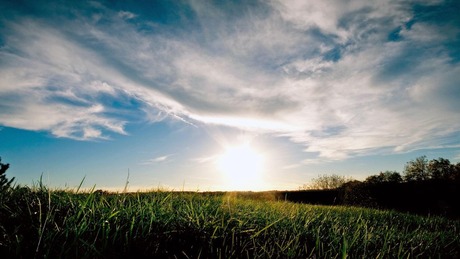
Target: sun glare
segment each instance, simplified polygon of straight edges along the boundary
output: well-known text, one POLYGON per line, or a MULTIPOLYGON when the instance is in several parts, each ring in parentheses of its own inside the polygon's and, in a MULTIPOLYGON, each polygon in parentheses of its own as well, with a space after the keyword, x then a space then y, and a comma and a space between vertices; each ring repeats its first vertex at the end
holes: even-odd
POLYGON ((226 183, 226 188, 237 191, 246 190, 259 190, 263 185, 262 168, 263 170, 263 156, 247 144, 244 145, 227 148, 225 152, 219 156, 217 163, 218 168, 224 175, 226 183))

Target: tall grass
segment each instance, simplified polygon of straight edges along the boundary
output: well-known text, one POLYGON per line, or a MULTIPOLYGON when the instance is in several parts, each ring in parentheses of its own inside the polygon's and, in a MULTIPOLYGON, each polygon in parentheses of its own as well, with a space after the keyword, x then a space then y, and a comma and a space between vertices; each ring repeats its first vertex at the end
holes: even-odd
POLYGON ((65 191, 49 191, 43 185, 36 189, 18 188, 6 199, 0 203, 0 253, 12 257, 32 258, 37 257, 54 258, 59 257, 82 258, 121 258, 126 256, 180 258, 270 258, 274 257, 291 258, 372 258, 460 257, 460 222, 436 217, 423 217, 389 211, 379 211, 370 209, 346 207, 316 206, 277 201, 244 199, 229 195, 206 195, 194 193, 155 192, 145 193, 106 194, 96 192, 84 193, 65 191))

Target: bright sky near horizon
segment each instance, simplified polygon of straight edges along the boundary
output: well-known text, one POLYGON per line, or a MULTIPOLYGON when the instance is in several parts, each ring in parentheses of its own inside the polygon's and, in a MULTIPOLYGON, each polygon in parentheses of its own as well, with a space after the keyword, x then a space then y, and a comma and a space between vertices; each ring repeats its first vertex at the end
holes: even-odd
POLYGON ((31 185, 43 175, 43 182, 53 188, 75 188, 85 178, 84 186, 115 190, 123 190, 129 173, 129 190, 160 188, 198 191, 241 189, 260 190, 295 189, 320 174, 339 174, 361 179, 384 170, 402 171, 406 162, 422 155, 432 158, 444 157, 456 164, 460 159, 460 1, 416 0, 350 0, 182 1, 17 1, 0 0, 0 154, 2 162, 11 164, 8 175, 16 177, 17 183, 31 185))

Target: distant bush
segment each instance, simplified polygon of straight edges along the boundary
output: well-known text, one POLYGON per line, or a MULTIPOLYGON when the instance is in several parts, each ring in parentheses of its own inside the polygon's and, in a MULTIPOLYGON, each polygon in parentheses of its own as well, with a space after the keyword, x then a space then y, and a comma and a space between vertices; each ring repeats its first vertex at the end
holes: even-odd
POLYGON ((427 156, 421 156, 413 160, 412 160, 406 163, 404 170, 404 180, 407 181, 420 181, 427 180, 431 177, 430 176, 428 172, 428 161, 426 157, 427 156))
POLYGON ((440 215, 452 218, 460 218, 460 204, 457 197, 460 197, 460 163, 453 164, 447 159, 441 158, 429 160, 424 155, 406 163, 404 170, 402 175, 395 171, 385 171, 378 174, 369 176, 362 182, 337 175, 323 175, 313 179, 311 183, 301 187, 302 191, 282 192, 283 197, 288 201, 315 204, 326 204, 359 206, 383 209, 390 209, 426 215, 440 215))
POLYGON ((375 200, 372 196, 369 189, 369 185, 359 181, 354 181, 345 183, 340 189, 340 204, 358 206, 371 207, 373 208, 378 207, 375 200))
POLYGON ((434 159, 430 160, 427 166, 429 175, 431 179, 440 180, 451 180, 456 181, 460 180, 460 162, 455 165, 451 164, 449 160, 447 159, 441 158, 437 158, 439 159, 434 159))
POLYGON ((407 163, 404 170, 404 180, 409 182, 413 181, 438 180, 447 180, 460 181, 460 163, 455 164, 451 164, 449 160, 443 158, 433 159, 429 161, 427 160, 426 156, 422 156, 408 162, 407 163))
POLYGON ((421 214, 433 214, 456 218, 460 218, 460 206, 457 200, 460 195, 460 163, 454 165, 447 159, 441 158, 429 160, 423 155, 407 163, 402 177, 398 172, 392 171, 387 171, 367 177, 364 182, 354 182, 343 185, 340 203, 347 205, 354 205, 385 209, 392 209, 421 214))
POLYGON ((398 172, 392 171, 384 171, 386 172, 381 172, 377 175, 373 175, 366 178, 365 183, 371 184, 388 183, 401 183, 403 180, 401 176, 398 172))
POLYGON ((0 196, 2 196, 8 192, 11 188, 11 185, 15 178, 13 177, 12 179, 8 180, 6 177, 6 172, 9 168, 9 164, 7 164, 1 163, 1 156, 0 159, 0 196))
POLYGON ((345 183, 353 181, 355 179, 348 177, 335 174, 331 174, 333 175, 321 175, 316 178, 312 179, 311 183, 303 185, 300 189, 309 190, 329 190, 336 189, 342 187, 345 183))

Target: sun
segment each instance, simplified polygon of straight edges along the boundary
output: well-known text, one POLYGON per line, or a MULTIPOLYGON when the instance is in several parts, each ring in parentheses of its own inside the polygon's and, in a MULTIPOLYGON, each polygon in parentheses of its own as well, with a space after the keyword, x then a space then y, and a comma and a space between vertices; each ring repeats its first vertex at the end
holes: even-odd
POLYGON ((226 151, 218 157, 217 164, 219 171, 223 173, 226 183, 226 188, 230 190, 240 191, 245 190, 259 190, 263 184, 263 179, 262 175, 264 158, 259 152, 255 150, 248 144, 231 147, 226 148, 226 151))

